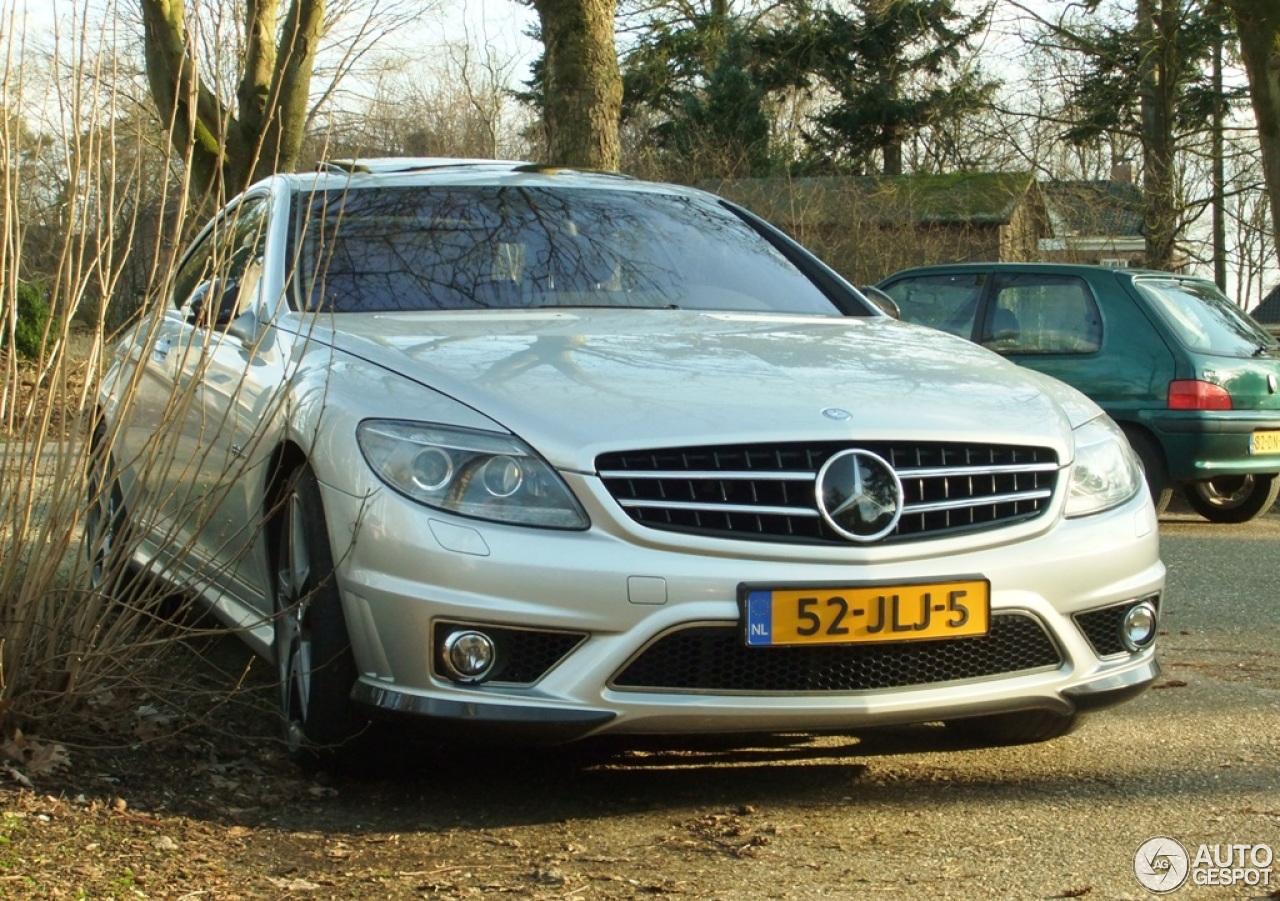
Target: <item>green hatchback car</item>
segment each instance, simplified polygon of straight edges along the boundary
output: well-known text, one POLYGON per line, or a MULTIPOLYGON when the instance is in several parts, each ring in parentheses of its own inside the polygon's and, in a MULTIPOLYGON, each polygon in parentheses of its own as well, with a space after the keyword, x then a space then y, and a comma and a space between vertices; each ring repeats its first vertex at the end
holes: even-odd
POLYGON ((1268 511, 1280 488, 1280 343, 1207 280, 1162 272, 1064 264, 985 263, 924 267, 900 271, 875 286, 895 302, 902 319, 938 328, 978 343, 1017 363, 1060 379, 1090 396, 1122 427, 1142 461, 1157 510, 1165 509, 1176 487, 1196 511, 1213 522, 1243 523, 1268 511))

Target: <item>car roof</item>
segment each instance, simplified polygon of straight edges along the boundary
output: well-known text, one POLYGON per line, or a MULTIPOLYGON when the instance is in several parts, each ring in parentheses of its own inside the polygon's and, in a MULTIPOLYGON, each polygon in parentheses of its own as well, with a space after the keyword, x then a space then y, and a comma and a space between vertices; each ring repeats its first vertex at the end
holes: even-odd
POLYGON ((1210 281, 1202 276, 1175 273, 1163 270, 1124 267, 1120 268, 1092 264, 1049 262, 967 262, 963 263, 939 264, 908 268, 895 272, 883 279, 882 283, 908 274, 912 275, 966 271, 1015 271, 1069 274, 1090 274, 1109 273, 1122 278, 1157 278, 1201 282, 1210 281))
POLYGON ((421 171, 433 169, 462 168, 472 169, 483 168, 499 171, 507 171, 532 165, 527 162, 472 158, 431 157, 379 157, 324 160, 317 164, 317 171, 341 173, 395 173, 421 171))
POLYGON ((307 191, 339 186, 346 188, 379 185, 508 185, 593 187, 615 190, 654 191, 709 197, 706 192, 681 186, 647 182, 614 172, 564 167, 518 161, 438 157, 379 157, 326 160, 319 163, 314 170, 279 174, 270 178, 285 180, 294 191, 307 191))

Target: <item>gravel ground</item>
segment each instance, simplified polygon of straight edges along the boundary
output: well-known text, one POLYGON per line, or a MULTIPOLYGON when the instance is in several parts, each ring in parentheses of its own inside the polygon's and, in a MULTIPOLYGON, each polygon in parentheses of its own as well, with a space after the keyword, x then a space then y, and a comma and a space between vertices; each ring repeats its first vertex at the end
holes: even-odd
MULTIPOLYGON (((386 771, 336 782, 311 779, 286 764, 259 710, 270 688, 259 684, 239 703, 180 735, 117 751, 70 750, 71 763, 26 787, 0 789, 0 898, 445 898, 624 899, 668 896, 693 899, 938 898, 965 899, 1154 899, 1134 876, 1134 854, 1152 836, 1170 836, 1186 846, 1265 843, 1280 851, 1280 655, 1277 651, 1275 565, 1280 548, 1280 515, 1240 528, 1210 527, 1176 511, 1161 523, 1170 578, 1161 651, 1164 675, 1156 688, 1131 704, 1095 715, 1080 731, 1048 744, 1008 749, 951 750, 939 730, 923 727, 854 738, 794 736, 722 747, 591 749, 547 759, 515 750, 437 754, 407 743, 386 771)), ((1279 861, 1269 886, 1183 887, 1172 898, 1278 898, 1279 861)), ((241 655, 238 645, 226 643, 215 654, 241 655)))

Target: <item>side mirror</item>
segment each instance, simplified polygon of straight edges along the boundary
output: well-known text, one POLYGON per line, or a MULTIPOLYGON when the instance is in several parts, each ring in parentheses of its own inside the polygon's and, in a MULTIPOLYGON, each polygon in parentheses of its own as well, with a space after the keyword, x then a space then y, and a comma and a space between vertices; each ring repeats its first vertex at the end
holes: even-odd
POLYGON ((212 279, 198 285, 192 292, 186 304, 187 322, 198 327, 221 329, 226 327, 234 318, 238 302, 239 288, 238 282, 222 279, 212 279))
POLYGON ((873 286, 861 286, 860 290, 864 296, 885 313, 895 319, 901 319, 901 312, 895 300, 883 290, 873 286))

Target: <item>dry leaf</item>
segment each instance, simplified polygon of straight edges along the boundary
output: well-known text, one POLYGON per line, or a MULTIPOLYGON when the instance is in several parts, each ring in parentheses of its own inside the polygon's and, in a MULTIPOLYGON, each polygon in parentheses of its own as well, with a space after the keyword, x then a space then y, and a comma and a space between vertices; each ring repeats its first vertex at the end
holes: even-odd
POLYGON ((283 879, 279 879, 268 877, 268 880, 277 888, 286 891, 315 891, 321 888, 320 884, 313 883, 301 878, 283 879))
POLYGON ((5 764, 3 767, 4 772, 12 779, 24 787, 30 790, 34 790, 35 786, 23 773, 9 764, 5 764))
POLYGON ((71 761, 69 753, 65 747, 60 744, 31 741, 29 745, 29 758, 26 764, 26 771, 34 775, 47 775, 62 769, 70 769, 71 761))

